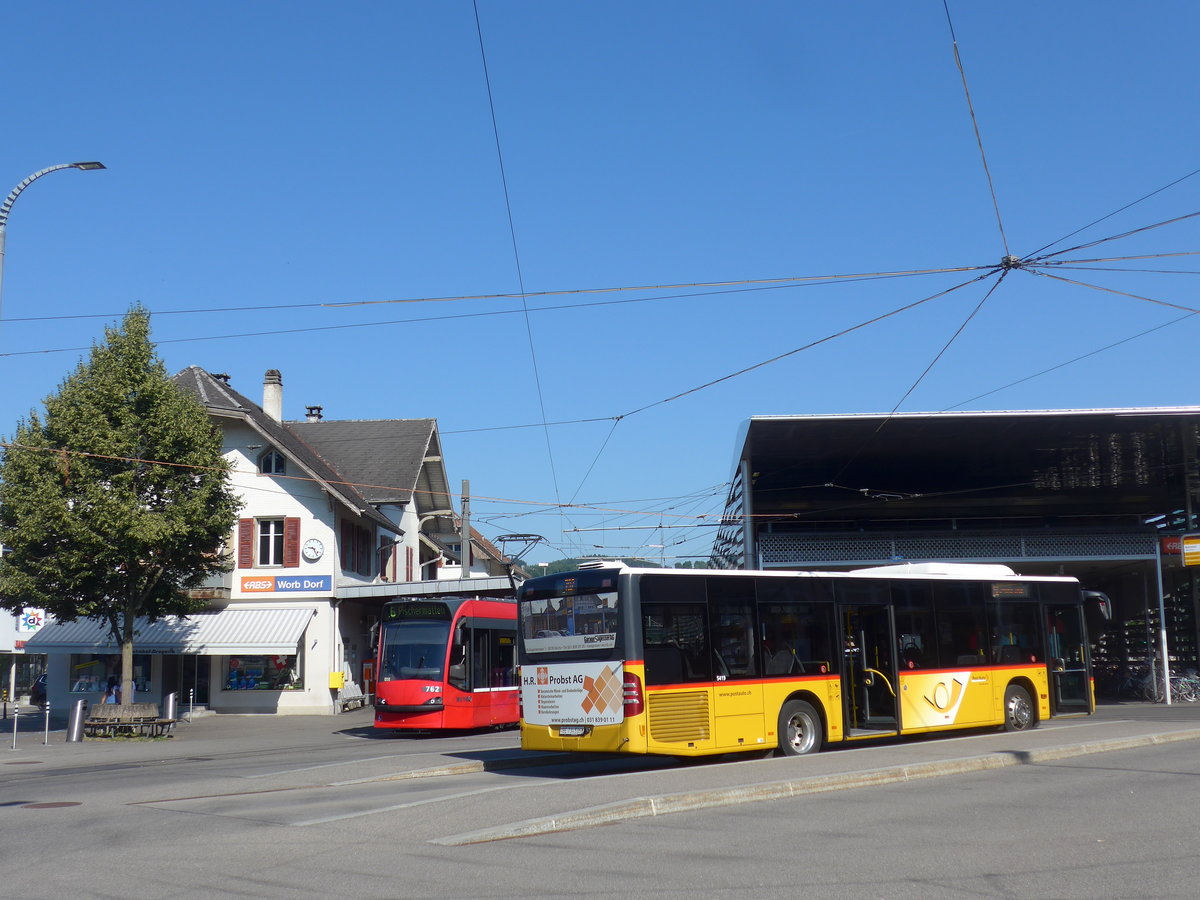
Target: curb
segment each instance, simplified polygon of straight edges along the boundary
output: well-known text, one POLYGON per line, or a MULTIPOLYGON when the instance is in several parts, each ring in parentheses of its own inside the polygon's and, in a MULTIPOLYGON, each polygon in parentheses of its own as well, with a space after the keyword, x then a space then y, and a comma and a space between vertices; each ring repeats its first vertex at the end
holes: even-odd
POLYGON ((1095 741, 1028 751, 1000 751, 987 755, 768 783, 636 798, 587 808, 559 815, 532 819, 431 840, 434 845, 459 846, 539 835, 653 816, 865 787, 884 785, 950 775, 990 770, 1187 740, 1200 740, 1200 728, 1183 731, 1095 741))

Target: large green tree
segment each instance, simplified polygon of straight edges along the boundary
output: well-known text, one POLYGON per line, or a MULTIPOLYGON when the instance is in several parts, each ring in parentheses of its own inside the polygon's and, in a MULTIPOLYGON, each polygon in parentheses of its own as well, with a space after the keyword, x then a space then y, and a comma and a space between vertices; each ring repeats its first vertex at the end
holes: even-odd
POLYGON ((42 607, 59 620, 94 619, 103 622, 122 651, 122 698, 131 702, 136 619, 193 613, 204 605, 186 593, 228 566, 221 549, 234 524, 239 504, 229 487, 220 434, 198 402, 171 382, 150 340, 149 313, 137 306, 126 315, 120 328, 107 328, 105 338, 45 402, 44 417, 32 411, 5 445, 0 467, 0 540, 9 551, 0 565, 0 604, 15 611, 25 606, 42 607))

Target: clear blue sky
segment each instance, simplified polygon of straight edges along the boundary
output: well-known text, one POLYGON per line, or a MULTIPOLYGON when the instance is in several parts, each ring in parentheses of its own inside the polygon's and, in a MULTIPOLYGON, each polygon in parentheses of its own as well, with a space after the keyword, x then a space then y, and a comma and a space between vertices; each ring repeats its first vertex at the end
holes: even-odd
MULTIPOLYGON (((26 353, 88 346, 134 302, 155 311, 154 336, 171 372, 193 364, 231 374, 233 386, 257 400, 266 368, 282 370, 286 419, 322 403, 328 418, 438 418, 452 486, 470 478, 474 519, 485 536, 534 531, 550 540, 528 562, 593 551, 671 558, 708 554, 713 528, 643 529, 721 510, 739 424, 752 414, 889 413, 981 301, 989 280, 707 389, 612 420, 955 285, 975 272, 647 300, 692 292, 660 290, 540 297, 493 299, 321 308, 317 304, 519 292, 517 271, 472 3, 467 0, 412 2, 10 2, 0 10, 6 64, 0 195, 33 171, 61 162, 101 159, 109 171, 52 173, 20 196, 9 221, 0 344, 0 434, 54 390, 81 352, 26 353), (368 325, 287 335, 288 329, 368 325), (556 501, 586 508, 549 513, 556 501)), ((1005 255, 940 0, 893 2, 478 2, 524 288, 529 292, 995 265, 1005 255)), ((1021 257, 1200 168, 1196 41, 1200 8, 1195 2, 953 2, 951 11, 1011 253, 1021 257)), ((1013 271, 900 407, 901 411, 1190 405, 1199 316, 1126 340, 1186 315, 1171 308, 1013 271), (1013 386, 1005 386, 1121 340, 1120 346, 1013 386)), ((1075 270, 1062 275, 1185 306, 1198 304, 1194 256, 1097 264, 1174 273, 1075 270)), ((1199 174, 1080 234, 1056 249, 1200 211, 1199 174)), ((1067 255, 1078 259, 1197 251, 1197 219, 1067 255)))

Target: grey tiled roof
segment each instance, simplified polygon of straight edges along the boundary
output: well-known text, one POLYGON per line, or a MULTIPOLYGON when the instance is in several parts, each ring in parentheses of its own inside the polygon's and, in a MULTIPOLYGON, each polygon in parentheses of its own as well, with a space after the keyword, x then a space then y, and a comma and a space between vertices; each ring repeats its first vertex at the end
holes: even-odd
POLYGON ((214 415, 241 418, 258 431, 277 449, 293 460, 325 486, 347 506, 358 511, 373 522, 395 531, 397 526, 380 513, 355 485, 355 479, 342 471, 310 446, 294 432, 290 426, 276 422, 255 403, 199 367, 191 366, 177 374, 173 379, 176 384, 196 397, 214 415))
POLYGON ((308 422, 287 422, 286 426, 323 458, 334 463, 339 471, 355 483, 360 493, 373 503, 403 503, 411 499, 436 428, 436 419, 413 419, 409 420, 339 420, 308 422))

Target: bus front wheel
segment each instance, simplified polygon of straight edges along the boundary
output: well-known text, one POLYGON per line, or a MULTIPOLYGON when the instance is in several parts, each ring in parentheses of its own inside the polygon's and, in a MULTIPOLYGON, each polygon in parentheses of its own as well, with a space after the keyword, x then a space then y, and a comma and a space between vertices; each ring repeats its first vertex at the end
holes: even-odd
POLYGON ((785 756, 796 756, 818 752, 821 748, 823 739, 822 721, 815 709, 807 702, 800 700, 789 700, 782 708, 779 715, 778 732, 780 753, 785 756))
POLYGON ((1004 730, 1010 732, 1023 731, 1033 728, 1036 724, 1036 714, 1028 691, 1023 687, 1014 684, 1007 687, 1004 704, 1005 715, 1004 730))

